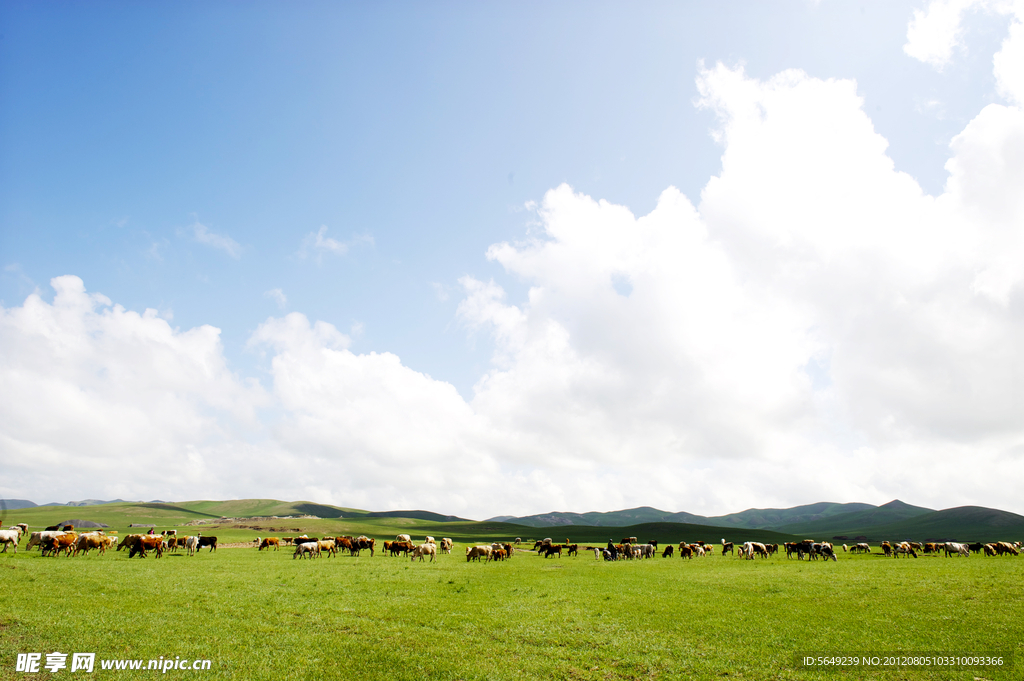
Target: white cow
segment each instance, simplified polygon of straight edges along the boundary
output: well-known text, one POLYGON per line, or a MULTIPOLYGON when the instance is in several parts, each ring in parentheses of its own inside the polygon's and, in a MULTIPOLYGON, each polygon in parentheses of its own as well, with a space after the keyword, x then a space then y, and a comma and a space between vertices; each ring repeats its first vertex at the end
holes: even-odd
POLYGON ((188 556, 194 556, 199 544, 199 536, 188 536, 185 541, 185 545, 188 556))
POLYGON ((14 548, 14 553, 16 553, 20 539, 21 533, 20 529, 11 529, 7 530, 0 530, 0 544, 4 545, 3 553, 7 552, 8 546, 13 544, 14 548))

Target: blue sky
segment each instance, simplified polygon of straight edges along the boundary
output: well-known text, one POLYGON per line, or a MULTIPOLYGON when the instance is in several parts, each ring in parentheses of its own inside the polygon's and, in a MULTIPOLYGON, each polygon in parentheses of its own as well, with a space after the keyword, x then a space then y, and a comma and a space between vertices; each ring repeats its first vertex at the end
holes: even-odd
MULTIPOLYGON (((1016 17, 1009 2, 937 3, 962 6, 956 43, 945 62, 908 55, 908 28, 927 3, 804 2, 773 3, 536 3, 498 4, 188 3, 7 3, 0 11, 0 296, 5 310, 21 310, 30 294, 54 303, 53 277, 76 275, 87 290, 139 314, 151 307, 179 335, 207 324, 220 330, 219 356, 232 382, 259 382, 252 422, 216 415, 220 435, 167 435, 157 461, 173 462, 192 447, 205 462, 230 456, 212 451, 248 443, 269 461, 288 453, 304 471, 325 460, 344 469, 356 449, 385 481, 396 462, 371 443, 313 456, 274 430, 305 409, 287 405, 273 361, 286 355, 279 343, 253 340, 290 312, 330 325, 346 338, 334 346, 359 357, 392 352, 404 368, 455 387, 459 405, 493 425, 516 408, 483 405, 480 383, 522 365, 491 317, 472 316, 473 282, 501 287, 498 299, 527 315, 535 311, 528 290, 553 291, 536 269, 488 254, 493 244, 557 239, 544 209, 547 193, 564 184, 575 193, 646 216, 654 211, 665 188, 676 187, 701 213, 702 192, 723 169, 723 107, 709 103, 698 84, 718 64, 762 84, 791 68, 818 83, 852 82, 862 112, 888 147, 880 152, 932 198, 945 192, 952 141, 990 104, 1020 110, 992 68, 1016 17)), ((602 498, 558 486, 546 461, 575 442, 568 431, 555 437, 524 416, 497 440, 538 439, 529 457, 479 442, 466 457, 490 462, 481 471, 529 488, 555 485, 567 510, 588 510, 602 498)), ((405 496, 384 483, 358 502, 377 508, 413 503, 477 515, 548 510, 541 498, 494 508, 464 489, 450 498, 405 496)), ((830 433, 815 435, 848 456, 859 448, 885 449, 858 418, 856 390, 837 397, 842 415, 811 408, 830 433)), ((648 503, 678 510, 726 512, 761 503, 816 501, 824 494, 675 499, 666 491, 611 498, 608 504, 648 503)), ((649 466, 712 471, 724 446, 676 432, 649 466), (698 449, 700 464, 679 463, 698 449)), ((304 495, 343 504, 342 488, 310 483, 289 488, 255 480, 248 487, 212 486, 204 494, 228 496, 304 495)), ((623 430, 567 468, 611 477, 631 459, 623 430)), ((56 458, 79 455, 47 436, 22 432, 16 423, 2 458, 42 448, 56 458)), ((613 338, 615 323, 603 318, 574 329, 576 304, 567 301, 549 320, 563 325, 574 344, 583 332, 613 338)), ((901 490, 865 481, 836 493, 858 501, 885 502, 901 490)), ((40 496, 45 475, 27 465, 19 486, 0 490, 6 497, 40 496)), ((206 388, 163 386, 204 415, 221 408, 196 402, 206 388)), ((817 348, 796 364, 828 374, 833 355, 817 348)), ((147 496, 123 481, 79 496, 147 496)), ((141 442, 107 459, 84 457, 84 468, 114 466, 141 442)), ((188 497, 186 476, 149 496, 188 497)), ((817 375, 805 401, 837 385, 834 377, 817 375)), ((711 237, 726 243, 729 225, 710 222, 711 237)), ((73 382, 87 401, 104 390, 73 382)), ((733 254, 767 245, 723 246, 733 254)), ((736 259, 739 280, 755 277, 736 259)), ((105 359, 82 359, 102 373, 105 359)), ((651 430, 674 421, 663 414, 651 430)), ((826 324, 814 317, 803 328, 826 324)))

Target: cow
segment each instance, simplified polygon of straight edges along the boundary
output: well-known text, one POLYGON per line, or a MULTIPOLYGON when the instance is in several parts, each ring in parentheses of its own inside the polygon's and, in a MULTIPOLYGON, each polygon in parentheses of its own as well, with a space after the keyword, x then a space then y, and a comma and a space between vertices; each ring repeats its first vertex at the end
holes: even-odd
POLYGON ((170 530, 165 530, 161 532, 161 536, 162 535, 166 537, 177 536, 177 530, 175 529, 168 529, 170 530))
POLYGON ((952 555, 969 557, 969 549, 965 544, 954 542, 946 542, 943 547, 946 558, 952 555))
POLYGON ((431 536, 426 536, 424 542, 425 543, 429 543, 437 545, 436 544, 436 540, 431 536))
POLYGON ((665 547, 662 554, 662 557, 672 557, 674 553, 674 547, 670 544, 665 547))
POLYGON ((367 548, 370 552, 372 558, 375 550, 375 539, 372 539, 365 536, 361 536, 351 541, 350 553, 354 556, 358 556, 360 551, 367 548))
MULTIPOLYGON (((916 552, 909 542, 900 542, 895 546, 893 548, 893 557, 897 558, 901 555, 905 557, 909 555, 916 559, 918 557, 916 552)), ((964 547, 965 553, 966 551, 966 547, 964 547)))
POLYGON ((505 560, 507 556, 507 551, 503 548, 499 548, 495 549, 493 547, 491 553, 487 560, 492 561, 501 561, 505 560))
POLYGON ((544 548, 551 545, 552 541, 550 538, 547 538, 542 540, 537 540, 534 545, 532 550, 542 552, 544 548))
POLYGON ((620 543, 625 544, 636 544, 637 542, 637 538, 635 537, 627 537, 620 540, 620 543))
POLYGON ((984 554, 987 556, 996 556, 997 554, 995 545, 990 543, 991 544, 985 544, 983 547, 984 554))
POLYGON ((331 558, 337 551, 335 541, 331 539, 323 539, 316 542, 318 545, 318 552, 321 556, 325 551, 331 558))
POLYGON ((31 533, 29 540, 26 547, 26 551, 31 549, 33 546, 40 545, 45 540, 63 534, 63 532, 59 530, 47 530, 45 531, 39 531, 31 533))
POLYGON ((482 556, 486 559, 490 557, 491 550, 492 550, 490 546, 486 546, 480 545, 481 546, 467 547, 466 554, 467 562, 474 560, 479 561, 482 556))
POLYGON ((6 530, 0 530, 0 544, 4 545, 3 553, 6 553, 9 546, 13 544, 15 553, 17 552, 18 544, 20 540, 21 533, 20 529, 10 529, 6 530))
POLYGON ((258 551, 261 551, 265 548, 269 549, 271 546, 276 551, 280 549, 280 542, 279 538, 275 537, 266 537, 268 538, 263 538, 258 547, 258 551))
POLYGON ((825 542, 827 543, 822 543, 821 547, 820 552, 826 563, 830 559, 833 561, 837 561, 837 557, 834 551, 833 544, 825 542))
POLYGON ((320 556, 320 546, 318 542, 315 541, 311 542, 297 543, 295 551, 293 554, 293 559, 305 557, 310 559, 320 556))
POLYGON ((210 546, 210 553, 216 550, 218 541, 216 536, 208 536, 206 537, 199 535, 197 549, 200 549, 206 546, 210 546))
POLYGON ((391 555, 395 556, 399 554, 407 554, 415 549, 411 542, 399 541, 391 542, 390 551, 391 555))
POLYGON ((79 536, 76 542, 73 555, 77 556, 79 552, 85 552, 87 554, 92 549, 99 549, 101 555, 105 553, 107 546, 106 538, 101 534, 96 531, 91 533, 85 533, 79 536))
POLYGON ((521 537, 516 537, 514 541, 514 544, 517 546, 521 544, 523 542, 522 541, 521 537))
POLYGON ((396 540, 400 542, 407 542, 412 543, 411 536, 407 534, 400 534, 396 536, 396 540))
POLYGON ((889 541, 883 541, 880 546, 884 556, 889 557, 893 555, 893 550, 892 546, 889 541))
POLYGON ((199 540, 199 536, 189 536, 185 538, 185 546, 188 556, 193 557, 198 547, 199 540))
MULTIPOLYGON (((446 554, 450 554, 454 544, 452 538, 442 538, 440 546, 441 550, 446 554)), ((517 544, 519 543, 517 540, 517 544)))
POLYGON ((1017 547, 1010 543, 1005 541, 1000 541, 995 543, 996 552, 1000 555, 1010 554, 1013 555, 1019 555, 1020 551, 1017 547))
POLYGON ((543 549, 543 554, 545 558, 546 558, 557 554, 560 559, 563 547, 560 545, 549 545, 543 549))
POLYGON ((54 556, 64 553, 70 557, 74 548, 79 535, 74 532, 64 532, 52 538, 44 550, 49 552, 54 556))
POLYGON ((566 547, 567 551, 567 555, 574 557, 578 556, 578 544, 570 544, 566 547))
POLYGON ((734 546, 733 542, 726 542, 723 537, 722 544, 722 553, 723 557, 726 553, 733 553, 735 556, 734 546))
POLYGON ((424 556, 429 555, 430 557, 430 562, 434 561, 436 553, 436 544, 433 542, 424 542, 424 543, 414 548, 411 557, 411 561, 415 561, 417 557, 422 563, 424 560, 424 556))
POLYGON ((861 542, 851 547, 850 550, 851 553, 870 553, 870 547, 868 543, 861 542))
POLYGON ((646 559, 647 558, 653 558, 656 552, 656 548, 654 544, 649 543, 640 546, 641 557, 646 559))
POLYGON ((129 559, 138 554, 141 558, 146 558, 146 552, 151 550, 156 552, 157 559, 162 556, 164 543, 162 537, 155 535, 132 534, 126 536, 119 545, 118 550, 125 547, 129 548, 129 559))

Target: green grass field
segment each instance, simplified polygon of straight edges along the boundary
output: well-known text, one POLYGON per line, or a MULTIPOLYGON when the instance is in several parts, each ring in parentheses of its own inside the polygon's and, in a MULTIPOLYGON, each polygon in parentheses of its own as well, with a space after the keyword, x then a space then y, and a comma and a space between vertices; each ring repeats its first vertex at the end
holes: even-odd
MULTIPOLYGON (((37 552, 0 555, 0 678, 34 678, 14 671, 18 652, 96 652, 98 659, 176 657, 213 660, 211 671, 170 670, 166 676, 247 679, 676 679, 680 678, 807 679, 1019 679, 1020 671, 981 670, 820 672, 793 669, 796 652, 960 652, 1010 650, 1021 657, 1024 558, 904 559, 841 555, 838 563, 800 562, 780 557, 750 562, 721 556, 685 561, 678 558, 608 563, 582 553, 578 558, 546 559, 525 552, 504 563, 466 564, 464 543, 432 564, 379 556, 293 560, 290 551, 270 552, 241 548, 129 561, 123 553, 43 559, 37 552)), ((97 662, 96 678, 152 678, 156 671, 101 671, 97 662)), ((66 670, 40 677, 77 676, 66 670)))

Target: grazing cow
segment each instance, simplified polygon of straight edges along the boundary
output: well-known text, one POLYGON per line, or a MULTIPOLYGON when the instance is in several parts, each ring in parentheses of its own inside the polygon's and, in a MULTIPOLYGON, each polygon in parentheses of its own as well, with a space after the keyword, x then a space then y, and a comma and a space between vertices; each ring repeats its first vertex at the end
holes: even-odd
POLYGON ((390 550, 390 554, 395 557, 399 554, 407 554, 415 549, 411 542, 403 542, 396 541, 391 543, 390 550))
POLYGON ((575 557, 578 555, 578 544, 570 544, 566 547, 567 551, 567 555, 575 557))
POLYGON ((411 536, 407 534, 401 534, 396 536, 396 540, 400 542, 407 542, 412 543, 411 536))
POLYGON ((734 546, 733 542, 726 542, 723 538, 722 543, 722 553, 723 557, 726 553, 733 553, 735 556, 734 546))
POLYGON ((662 554, 662 557, 672 557, 674 553, 674 547, 670 544, 665 547, 662 554))
POLYGON ((351 541, 350 553, 354 556, 358 556, 360 551, 364 549, 368 549, 373 557, 375 548, 375 539, 371 539, 365 536, 361 536, 351 541))
POLYGON ((990 543, 983 546, 984 554, 987 556, 996 556, 997 554, 995 545, 990 543))
POLYGON ((271 546, 276 551, 280 549, 280 542, 279 538, 275 537, 266 537, 268 538, 263 538, 261 542, 259 543, 258 550, 261 551, 265 548, 269 549, 271 546))
POLYGON ((514 541, 514 544, 517 546, 521 544, 522 540, 520 537, 516 537, 514 541))
POLYGON ((466 552, 467 562, 474 560, 479 561, 481 557, 488 559, 492 550, 490 546, 486 546, 480 545, 481 546, 467 547, 466 552))
POLYGON ((158 558, 162 556, 163 550, 163 538, 157 535, 153 535, 131 534, 126 536, 119 545, 118 550, 125 547, 129 548, 129 559, 139 554, 140 558, 146 558, 146 551, 155 551, 158 558))
POLYGON ((545 547, 550 546, 552 542, 551 538, 546 538, 542 540, 537 540, 534 545, 532 550, 542 552, 545 547))
POLYGON ((560 559, 563 546, 559 545, 549 545, 543 549, 543 554, 545 558, 546 558, 557 554, 560 559))
POLYGON ((188 556, 193 557, 198 547, 199 537, 197 536, 188 536, 185 540, 185 546, 188 556))
POLYGON ((26 547, 26 551, 37 545, 41 545, 43 541, 63 534, 63 532, 59 530, 48 530, 44 531, 39 531, 31 533, 29 540, 26 547))
POLYGON ((501 561, 505 560, 507 556, 507 551, 503 548, 493 548, 490 555, 488 558, 489 561, 501 561))
POLYGON ((210 546, 210 552, 216 551, 218 540, 216 536, 208 536, 206 537, 199 535, 197 549, 200 549, 206 546, 210 546))
POLYGON ((450 538, 442 538, 440 546, 441 550, 446 554, 450 554, 453 547, 453 540, 450 538))
POLYGON ((14 545, 14 553, 16 553, 20 539, 21 533, 20 529, 10 529, 8 530, 0 530, 0 544, 4 545, 3 553, 6 553, 9 545, 14 545))
POLYGON ((952 555, 969 557, 969 550, 965 544, 954 542, 946 542, 943 546, 946 558, 952 555))
POLYGON ((53 556, 63 553, 70 557, 74 548, 79 535, 74 532, 65 532, 60 535, 53 538, 46 548, 53 556))
POLYGON ((436 544, 434 537, 430 536, 426 536, 424 541, 427 543, 436 544))
POLYGON ((98 548, 101 554, 105 553, 107 546, 106 538, 101 534, 96 531, 91 533, 85 533, 79 536, 76 542, 73 555, 77 556, 79 552, 84 552, 88 554, 89 550, 98 548))
POLYGON ((436 553, 436 544, 433 542, 426 542, 414 548, 410 560, 415 561, 417 557, 422 563, 424 560, 424 556, 429 555, 430 557, 430 562, 434 561, 436 553))
POLYGON ((830 543, 822 543, 820 550, 820 553, 826 562, 830 559, 833 561, 837 561, 837 557, 834 551, 833 545, 830 543))
POLYGON ((679 554, 681 559, 693 559, 693 551, 692 547, 688 544, 684 543, 680 543, 678 547, 679 554))
POLYGON ((177 530, 175 529, 168 529, 170 530, 165 530, 161 532, 161 536, 162 535, 166 537, 175 536, 177 535, 177 530))
MULTIPOLYGON (((900 542, 893 547, 893 557, 897 558, 901 555, 905 557, 909 555, 916 559, 918 557, 916 552, 909 542, 900 542)), ((966 553, 966 546, 965 551, 966 553)))
POLYGON ((296 558, 303 558, 303 557, 311 559, 320 556, 320 546, 317 541, 298 543, 293 556, 293 560, 296 558))
POLYGON ((648 543, 639 547, 641 556, 643 558, 653 558, 656 552, 656 548, 654 544, 648 543))
POLYGON ((893 548, 889 541, 883 541, 880 546, 884 555, 888 557, 892 556, 893 552, 893 548))
POLYGON ((1001 541, 995 543, 996 552, 1000 555, 1004 555, 1008 554, 1015 555, 1019 555, 1020 552, 1018 548, 1009 542, 1001 541))
POLYGON ((705 547, 698 544, 691 544, 690 547, 694 555, 698 557, 705 557, 706 553, 705 547))
POLYGON ((60 529, 65 532, 73 532, 75 531, 75 527, 71 524, 67 524, 60 528, 60 529))
POLYGON ((870 546, 866 543, 862 542, 857 544, 850 548, 850 553, 870 553, 870 546))
POLYGON ((620 543, 625 544, 636 544, 637 542, 637 538, 635 537, 627 537, 620 540, 620 543))

